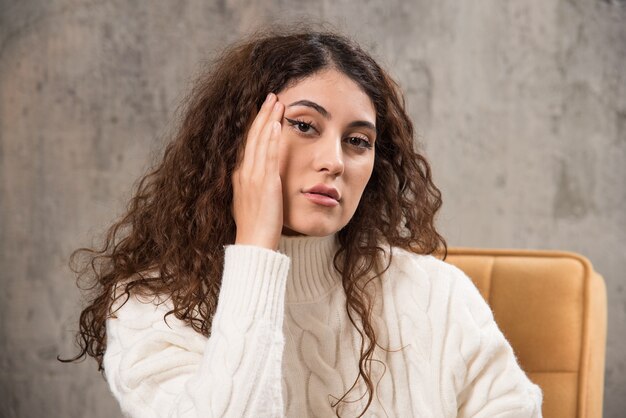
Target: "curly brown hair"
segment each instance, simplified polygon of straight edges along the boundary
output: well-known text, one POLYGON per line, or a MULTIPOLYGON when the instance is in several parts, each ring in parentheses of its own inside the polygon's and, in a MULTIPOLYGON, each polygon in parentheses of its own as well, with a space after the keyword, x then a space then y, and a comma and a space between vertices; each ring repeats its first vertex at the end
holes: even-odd
POLYGON ((123 292, 119 297, 130 297, 131 291, 143 295, 168 295, 174 307, 167 315, 174 315, 205 336, 209 336, 220 290, 225 245, 235 244, 236 227, 231 210, 233 195, 231 176, 244 150, 247 129, 268 92, 278 92, 319 71, 332 66, 356 82, 371 99, 376 111, 377 140, 374 168, 353 219, 337 233, 339 248, 333 264, 341 275, 348 316, 361 337, 361 356, 358 364, 359 374, 351 388, 332 407, 343 401, 361 377, 365 381, 369 398, 361 417, 371 404, 374 393, 370 366, 377 341, 371 319, 373 301, 366 290, 367 284, 388 269, 391 259, 383 269, 378 258, 384 254, 383 243, 420 254, 447 253, 447 243, 435 229, 434 218, 442 203, 440 190, 433 184, 429 163, 414 147, 413 129, 399 85, 356 43, 335 31, 281 28, 258 31, 224 50, 197 81, 185 104, 179 128, 173 140, 166 146, 162 160, 139 181, 125 214, 108 229, 101 248, 79 248, 71 254, 70 267, 78 275, 77 283, 88 295, 88 304, 81 313, 76 339, 81 351, 74 357, 60 361, 77 361, 89 355, 98 362, 98 370, 103 371, 103 358, 106 348, 106 320, 114 315, 112 307, 115 288, 121 286, 123 292), (377 274, 366 279, 372 268, 377 274), (78 255, 86 256, 77 263, 78 255), (147 270, 159 273, 146 275, 147 270))

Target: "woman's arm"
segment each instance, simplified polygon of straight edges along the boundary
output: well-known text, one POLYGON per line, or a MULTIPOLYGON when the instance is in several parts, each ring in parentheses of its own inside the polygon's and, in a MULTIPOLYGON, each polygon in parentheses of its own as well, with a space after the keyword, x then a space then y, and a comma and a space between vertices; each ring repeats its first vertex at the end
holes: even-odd
POLYGON ((248 245, 225 246, 225 260, 222 286, 209 340, 170 314, 164 322, 164 314, 172 308, 170 303, 157 304, 132 297, 116 314, 117 318, 107 320, 107 348, 104 358, 105 373, 112 392, 126 415, 138 417, 283 417, 281 368, 284 339, 282 329, 284 310, 285 283, 291 260, 285 255, 265 248, 248 245))
POLYGON ((233 198, 231 209, 236 225, 236 245, 226 247, 224 271, 218 303, 208 341, 171 316, 164 323, 163 316, 172 308, 167 304, 142 303, 136 299, 129 300, 118 312, 118 317, 107 321, 108 348, 104 358, 104 366, 111 389, 124 411, 134 417, 153 416, 218 417, 281 417, 283 412, 281 368, 284 339, 282 332, 285 286, 290 261, 288 257, 273 250, 277 248, 283 224, 282 184, 279 173, 278 144, 284 107, 274 94, 269 94, 247 133, 244 156, 232 174, 233 198))

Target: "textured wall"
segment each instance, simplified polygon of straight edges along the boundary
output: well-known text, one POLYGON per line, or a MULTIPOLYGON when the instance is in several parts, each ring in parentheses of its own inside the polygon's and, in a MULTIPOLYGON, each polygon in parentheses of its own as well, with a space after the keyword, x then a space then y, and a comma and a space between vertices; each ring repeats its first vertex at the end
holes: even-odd
POLYGON ((626 262, 626 1, 558 0, 526 2, 493 0, 484 2, 371 0, 366 2, 202 1, 153 2, 54 0, 0 1, 0 416, 119 417, 119 410, 91 361, 76 365, 61 365, 54 360, 57 353, 71 353, 80 298, 66 264, 73 248, 89 245, 122 210, 133 184, 166 139, 176 107, 194 75, 211 52, 260 23, 306 16, 327 20, 356 38, 394 74, 406 91, 407 101, 446 201, 439 222, 451 245, 563 249, 585 253, 607 281, 609 308, 605 416, 618 418, 626 408, 626 298, 624 278, 626 262))

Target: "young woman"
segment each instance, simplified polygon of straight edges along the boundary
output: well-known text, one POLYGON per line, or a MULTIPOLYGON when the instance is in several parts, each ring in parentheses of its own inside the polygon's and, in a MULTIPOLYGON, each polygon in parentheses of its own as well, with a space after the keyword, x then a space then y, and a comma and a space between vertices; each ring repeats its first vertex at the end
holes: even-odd
POLYGON ((190 98, 178 134, 168 146, 159 165, 142 179, 125 216, 111 227, 102 250, 78 249, 89 257, 80 277, 91 279, 94 294, 80 318, 80 353, 74 360, 89 355, 96 359, 124 413, 134 417, 172 416, 197 417, 541 417, 542 390, 527 378, 478 290, 463 272, 431 255, 438 251, 446 252, 446 243, 434 228, 434 217, 441 204, 440 191, 433 185, 428 161, 413 148, 413 129, 397 85, 371 57, 351 41, 335 33, 310 31, 258 33, 226 50, 198 82, 190 98))

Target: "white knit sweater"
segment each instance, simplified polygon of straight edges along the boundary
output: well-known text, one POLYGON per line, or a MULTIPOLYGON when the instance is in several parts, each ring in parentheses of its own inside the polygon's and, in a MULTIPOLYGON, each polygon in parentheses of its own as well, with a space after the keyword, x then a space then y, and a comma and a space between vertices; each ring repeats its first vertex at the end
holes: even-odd
MULTIPOLYGON (((226 246, 222 285, 211 334, 208 339, 171 315, 164 321, 163 316, 172 306, 166 299, 162 304, 131 298, 117 313, 117 318, 107 320, 107 349, 103 359, 109 387, 125 414, 134 417, 334 417, 335 413, 331 405, 351 387, 357 376, 361 339, 345 312, 346 300, 339 274, 331 266, 337 247, 334 235, 325 237, 281 237, 278 251, 247 245, 226 246)), ((377 347, 371 366, 373 383, 379 388, 364 417, 541 417, 542 390, 529 380, 517 362, 511 347, 495 323, 490 309, 470 279, 460 270, 431 256, 424 256, 393 248, 392 264, 375 287, 373 322, 379 345, 393 351, 387 352, 377 347)), ((358 384, 339 407, 342 417, 356 417, 367 401, 363 379, 358 384)))

